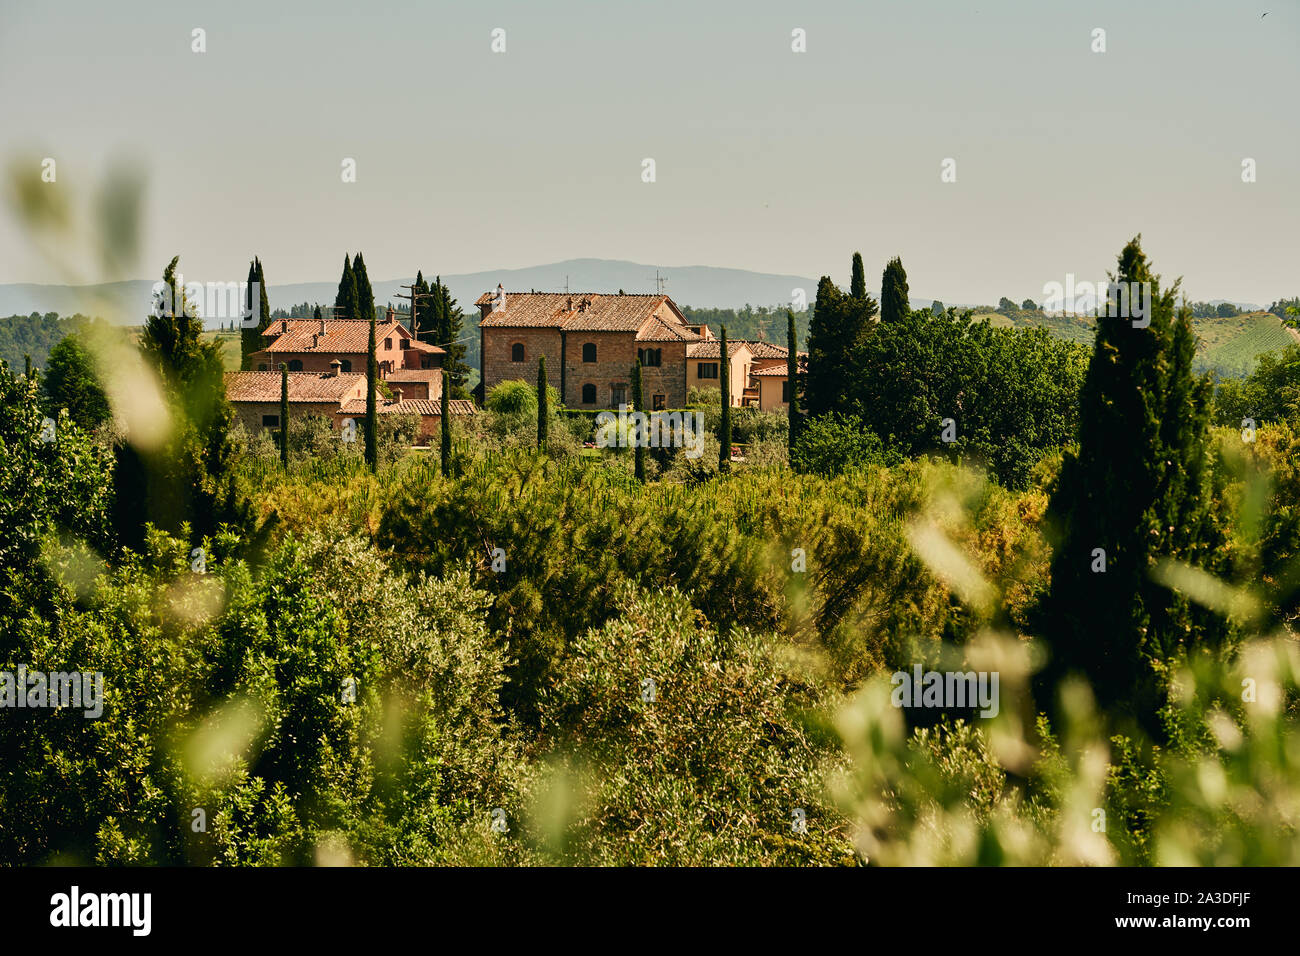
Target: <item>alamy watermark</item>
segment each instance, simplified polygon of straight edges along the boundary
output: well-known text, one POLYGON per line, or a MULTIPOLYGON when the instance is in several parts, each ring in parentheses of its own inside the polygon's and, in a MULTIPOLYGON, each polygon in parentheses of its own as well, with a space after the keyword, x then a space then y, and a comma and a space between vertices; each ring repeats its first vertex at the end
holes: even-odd
POLYGON ((82 708, 87 719, 99 718, 103 711, 103 672, 53 672, 29 671, 25 665, 18 665, 16 672, 0 671, 0 708, 82 708))
POLYGON ((996 717, 999 711, 999 672, 923 671, 918 663, 911 674, 902 670, 891 675, 891 684, 895 685, 891 695, 891 703, 896 707, 959 709, 980 707, 979 716, 986 718, 996 717))
POLYGON ((1043 312, 1101 316, 1104 308, 1109 305, 1109 315, 1132 319, 1133 328, 1146 328, 1151 322, 1151 284, 1147 282, 1117 282, 1103 281, 1095 283, 1088 281, 1076 282, 1074 273, 1067 273, 1065 283, 1049 282, 1043 286, 1043 312))
POLYGON ((705 428, 703 412, 654 412, 628 411, 628 405, 620 405, 617 415, 610 411, 602 411, 596 417, 596 444, 598 448, 616 447, 683 448, 686 458, 699 458, 703 453, 705 428))
POLYGON ((150 314, 159 317, 176 316, 181 300, 201 319, 239 319, 242 328, 258 328, 261 323, 260 309, 261 303, 260 283, 243 281, 221 282, 185 282, 183 275, 178 273, 173 285, 161 280, 154 283, 151 290, 152 300, 150 314))

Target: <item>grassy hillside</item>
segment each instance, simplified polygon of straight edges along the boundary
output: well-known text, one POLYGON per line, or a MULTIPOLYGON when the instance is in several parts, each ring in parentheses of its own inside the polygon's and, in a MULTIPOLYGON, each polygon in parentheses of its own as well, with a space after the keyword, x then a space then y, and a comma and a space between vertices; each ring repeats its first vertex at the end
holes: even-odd
MULTIPOLYGON (((1244 377, 1253 371, 1261 354, 1280 349, 1300 340, 1291 335, 1277 316, 1267 312, 1255 312, 1236 316, 1193 318, 1193 325, 1198 339, 1196 361, 1198 371, 1214 370, 1220 377, 1244 377)), ((1053 335, 1091 347, 1095 328, 1094 319, 1069 316, 1049 315, 1036 311, 1015 311, 1008 314, 977 310, 975 318, 987 320, 996 327, 1046 327, 1053 335)))
POLYGON ((1286 347, 1297 341, 1277 317, 1265 311, 1232 317, 1199 319, 1195 320, 1198 339, 1197 364, 1200 370, 1214 370, 1222 377, 1243 377, 1253 372, 1261 354, 1286 347))

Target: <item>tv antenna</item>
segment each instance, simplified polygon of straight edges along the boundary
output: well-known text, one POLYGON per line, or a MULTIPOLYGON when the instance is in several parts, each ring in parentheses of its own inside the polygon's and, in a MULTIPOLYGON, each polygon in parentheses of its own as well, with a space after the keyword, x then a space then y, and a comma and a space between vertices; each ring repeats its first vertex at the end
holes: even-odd
POLYGON ((661 276, 659 270, 656 268, 655 278, 656 294, 663 294, 663 290, 668 280, 666 276, 661 276))

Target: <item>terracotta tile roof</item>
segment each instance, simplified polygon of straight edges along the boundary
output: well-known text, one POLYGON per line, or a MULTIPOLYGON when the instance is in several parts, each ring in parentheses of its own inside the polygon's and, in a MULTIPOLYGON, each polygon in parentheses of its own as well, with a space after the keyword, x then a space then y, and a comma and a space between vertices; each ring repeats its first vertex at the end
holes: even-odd
POLYGON ((412 339, 408 344, 408 348, 432 354, 446 354, 446 350, 438 346, 420 341, 417 339, 412 339))
POLYGON ((657 317, 652 317, 648 323, 636 334, 636 341, 655 342, 698 342, 700 337, 688 328, 667 322, 657 317))
MULTIPOLYGON (((399 402, 392 400, 380 400, 377 404, 377 414, 394 414, 417 415, 424 417, 441 415, 441 400, 404 399, 399 402)), ((366 403, 363 398, 344 403, 335 414, 349 417, 364 416, 366 411, 366 403)), ((472 415, 476 412, 473 401, 452 399, 448 402, 452 416, 472 415)))
MULTIPOLYGON (((552 328, 576 331, 638 332, 651 320, 664 327, 648 341, 695 341, 699 336, 687 329, 680 312, 668 296, 660 294, 534 293, 512 293, 506 292, 506 309, 490 313, 481 320, 480 326, 487 328, 552 328), (667 331, 674 324, 654 315, 664 305, 668 306, 669 314, 681 325, 680 332, 667 331)), ((485 293, 475 302, 477 306, 491 305, 495 293, 485 293)))
MULTIPOLYGON (((290 372, 288 376, 289 402, 338 402, 360 383, 364 383, 365 375, 345 373, 335 376, 321 373, 301 372, 290 372)), ((228 400, 232 402, 279 402, 281 395, 281 372, 232 371, 226 372, 224 378, 228 400)))
MULTIPOLYGON (((264 347, 265 351, 279 353, 286 352, 297 353, 320 352, 359 353, 365 355, 368 351, 369 322, 361 320, 324 320, 325 335, 317 338, 321 325, 320 320, 296 320, 274 320, 262 334, 271 341, 264 347), (284 321, 289 329, 280 333, 284 321)), ((385 321, 376 324, 376 340, 381 351, 383 339, 400 330, 409 340, 408 346, 416 341, 402 323, 385 321)))
MULTIPOLYGON (((721 341, 714 339, 695 343, 687 346, 687 358, 710 358, 715 359, 720 358, 721 341)), ((728 341, 728 357, 734 356, 742 347, 747 348, 747 343, 743 341, 728 341)))
POLYGON ((754 357, 759 359, 778 358, 786 358, 788 354, 788 347, 765 341, 744 340, 754 357))
POLYGON ((428 383, 441 382, 443 369, 406 369, 398 368, 383 376, 387 382, 424 382, 428 383))
POLYGON ((760 369, 750 371, 751 377, 786 377, 788 373, 788 369, 785 365, 781 365, 760 369))

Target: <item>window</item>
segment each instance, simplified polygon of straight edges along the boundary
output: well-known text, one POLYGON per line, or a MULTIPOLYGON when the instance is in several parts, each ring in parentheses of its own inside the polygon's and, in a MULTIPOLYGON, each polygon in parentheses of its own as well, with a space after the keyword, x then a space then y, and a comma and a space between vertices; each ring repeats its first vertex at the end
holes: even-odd
POLYGON ((638 356, 643 367, 659 367, 662 363, 662 349, 638 349, 638 356))
POLYGON ((346 373, 350 373, 352 370, 352 364, 350 360, 343 359, 345 360, 341 360, 340 371, 346 373))
POLYGON ((267 414, 262 416, 262 426, 270 428, 278 428, 280 420, 278 415, 267 414))
POLYGON ((511 362, 523 362, 525 359, 525 349, 523 343, 514 343, 511 347, 511 362))
POLYGON ((268 365, 265 363, 259 363, 258 371, 268 371, 268 365))
POLYGON ((593 343, 585 343, 582 348, 582 361, 585 363, 595 363, 597 360, 597 346, 593 343))
POLYGON ((617 384, 612 386, 611 391, 611 407, 617 408, 627 404, 627 386, 624 384, 617 384))
POLYGON ((666 396, 662 394, 654 394, 652 402, 652 411, 658 411, 666 409, 666 396))
POLYGON ((392 350, 393 344, 391 338, 386 338, 384 344, 384 350, 392 350))
POLYGON ((300 372, 303 370, 302 361, 294 359, 288 363, 288 371, 296 372, 300 372))
POLYGON ((583 384, 581 393, 582 397, 581 400, 583 404, 594 404, 597 399, 597 392, 595 384, 583 384))
POLYGON ((719 363, 699 363, 697 367, 697 378, 702 379, 717 379, 718 375, 719 363))
POLYGON ((782 382, 782 401, 788 403, 790 400, 790 382, 786 380, 782 382))

